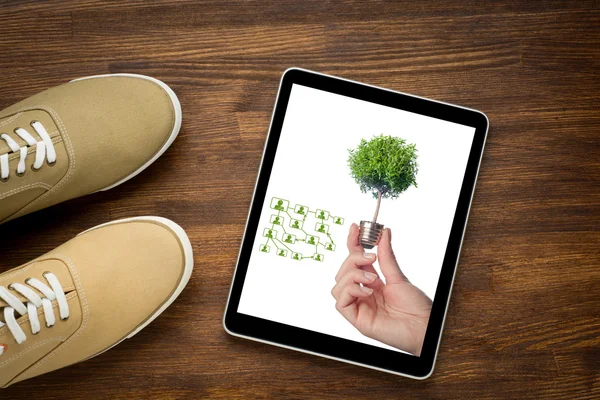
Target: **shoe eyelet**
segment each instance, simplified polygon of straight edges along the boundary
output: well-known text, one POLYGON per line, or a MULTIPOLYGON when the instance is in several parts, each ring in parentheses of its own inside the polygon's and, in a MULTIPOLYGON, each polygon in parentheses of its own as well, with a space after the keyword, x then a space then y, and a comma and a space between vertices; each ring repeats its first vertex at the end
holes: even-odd
POLYGON ((36 172, 40 170, 41 168, 42 167, 38 168, 35 168, 33 164, 31 167, 32 172, 33 171, 36 172))
POLYGON ((11 284, 7 286, 9 290, 15 290, 14 287, 14 286, 15 285, 11 284))
POLYGON ((30 281, 33 279, 31 278, 32 277, 28 278, 23 282, 28 285, 29 285, 29 281, 30 281))
POLYGON ((39 331, 35 333, 32 332, 31 334, 34 336, 39 334, 41 332, 39 331))
POLYGON ((55 165, 56 165, 56 160, 52 162, 46 161, 47 165, 51 167, 55 165))
POLYGON ((10 176, 9 176, 5 178, 0 178, 0 182, 7 182, 9 180, 10 176))
POLYGON ((30 125, 33 129, 33 125, 36 123, 38 123, 40 122, 36 120, 32 120, 30 123, 30 125))
POLYGON ((45 271, 42 275, 43 277, 47 279, 46 276, 47 275, 52 273, 49 271, 45 271))
POLYGON ((51 328, 55 326, 53 325, 48 325, 48 323, 45 323, 46 328, 50 329, 51 328))
POLYGON ((14 129, 13 132, 18 135, 18 132, 16 132, 20 129, 23 129, 20 127, 18 127, 14 129))
POLYGON ((19 173, 20 172, 15 172, 16 176, 21 177, 25 175, 25 172, 19 173))
POLYGON ((61 318, 61 321, 66 321, 71 317, 69 316, 65 317, 67 318, 61 318))

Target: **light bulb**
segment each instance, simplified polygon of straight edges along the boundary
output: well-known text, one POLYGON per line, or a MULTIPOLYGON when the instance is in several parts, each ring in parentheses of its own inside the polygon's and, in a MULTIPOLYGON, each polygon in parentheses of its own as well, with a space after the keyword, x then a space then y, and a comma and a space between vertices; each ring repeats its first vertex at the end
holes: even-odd
POLYGON ((364 249, 371 249, 376 246, 381 238, 384 227, 384 225, 375 222, 369 221, 361 221, 359 229, 359 239, 360 243, 364 249))

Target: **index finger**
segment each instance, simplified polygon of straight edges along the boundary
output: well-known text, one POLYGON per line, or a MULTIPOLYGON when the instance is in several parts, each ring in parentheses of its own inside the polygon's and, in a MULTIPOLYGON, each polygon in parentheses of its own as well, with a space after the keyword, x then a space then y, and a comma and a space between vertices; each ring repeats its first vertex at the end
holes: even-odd
POLYGON ((376 260, 376 255, 372 253, 368 254, 364 253, 351 253, 346 259, 340 268, 335 278, 336 282, 350 270, 355 269, 362 269, 371 266, 376 260))
POLYGON ((349 233, 347 241, 347 246, 350 253, 364 253, 364 250, 359 241, 359 228, 357 224, 353 223, 350 227, 349 233))

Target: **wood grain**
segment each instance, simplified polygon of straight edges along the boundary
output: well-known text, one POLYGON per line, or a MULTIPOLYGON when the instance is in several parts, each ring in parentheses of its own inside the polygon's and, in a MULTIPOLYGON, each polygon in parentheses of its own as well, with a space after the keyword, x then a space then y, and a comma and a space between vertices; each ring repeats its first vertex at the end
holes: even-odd
POLYGON ((0 0, 0 109, 53 85, 81 76, 121 72, 143 73, 166 81, 178 94, 184 110, 182 133, 169 151, 144 173, 117 189, 68 202, 0 226, 0 272, 11 268, 52 249, 86 228, 117 218, 151 214, 174 219, 186 229, 194 246, 196 269, 187 289, 168 311, 141 334, 93 360, 22 383, 0 392, 0 399, 179 398, 247 399, 294 398, 510 399, 515 398, 600 399, 600 114, 600 12, 597 1, 482 2, 478 1, 389 2, 377 1, 230 1, 18 1, 0 0), (429 381, 415 381, 230 337, 220 325, 281 72, 294 65, 482 110, 492 121, 436 369, 429 381))

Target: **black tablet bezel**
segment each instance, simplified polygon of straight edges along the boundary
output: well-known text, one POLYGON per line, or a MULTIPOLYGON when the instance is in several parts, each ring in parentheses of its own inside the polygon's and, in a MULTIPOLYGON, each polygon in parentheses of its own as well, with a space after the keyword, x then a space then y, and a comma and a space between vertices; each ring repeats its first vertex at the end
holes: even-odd
POLYGON ((488 118, 478 111, 414 96, 297 68, 286 70, 282 78, 252 202, 224 317, 224 327, 230 334, 347 362, 419 379, 427 378, 433 370, 458 259, 488 128, 488 118), (468 126, 476 129, 451 230, 422 350, 420 357, 381 348, 243 314, 237 312, 262 208, 293 83, 301 85, 468 126))

